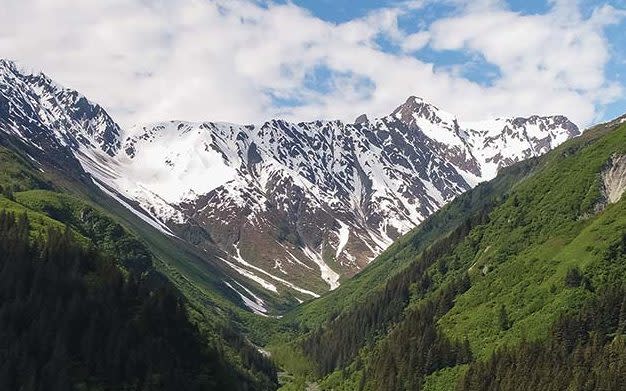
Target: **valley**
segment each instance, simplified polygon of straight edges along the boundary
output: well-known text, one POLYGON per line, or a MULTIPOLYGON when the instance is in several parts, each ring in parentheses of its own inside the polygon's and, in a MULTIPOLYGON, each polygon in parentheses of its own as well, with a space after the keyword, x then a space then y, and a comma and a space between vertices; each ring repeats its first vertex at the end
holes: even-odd
MULTIPOLYGON (((292 123, 276 119, 260 125, 174 121, 120 128, 102 108, 76 92, 57 85, 45 75, 22 72, 14 63, 2 62, 7 117, 4 121, 7 131, 42 151, 65 155, 63 165, 70 161, 73 168, 90 177, 95 185, 164 235, 185 241, 205 257, 230 268, 253 295, 290 306, 332 290, 364 268, 390 244, 460 194, 493 177, 504 167, 543 154, 581 132, 565 116, 502 118, 479 122, 464 122, 417 97, 410 97, 388 116, 370 120, 365 115, 353 124, 336 121, 292 123)), ((238 291, 249 302, 260 301, 238 291)))
MULTIPOLYGON (((43 347, 39 362, 13 359, 17 381, 47 382, 48 369, 27 380, 23 372, 27 366, 66 367, 59 390, 70 383, 87 389, 169 387, 184 381, 188 389, 295 390, 390 390, 557 389, 616 389, 626 374, 624 278, 625 268, 626 123, 624 116, 582 131, 564 116, 535 116, 465 122, 417 97, 410 97, 388 116, 371 119, 361 115, 353 124, 340 121, 289 122, 275 119, 258 125, 175 121, 119 127, 100 105, 38 73, 28 73, 12 62, 0 60, 0 244, 7 254, 25 254, 15 268, 2 267, 6 290, 0 293, 10 306, 60 320, 62 311, 44 311, 48 298, 61 308, 72 308, 68 319, 48 322, 52 328, 25 319, 31 333, 55 335, 50 339, 31 339, 43 347), (109 323, 102 346, 72 341, 62 323, 95 333, 86 315, 109 323), (129 341, 132 334, 139 341, 163 341, 162 351, 152 351, 140 343, 127 345, 134 358, 118 369, 115 341, 129 341), (46 262, 50 253, 50 274, 64 277, 40 284, 33 271, 46 262), (176 365, 168 369, 165 351, 170 352, 176 365), (105 307, 117 315, 104 319, 105 307), (552 376, 556 368, 567 376, 552 376), (86 292, 85 302, 75 292, 86 292)), ((24 356, 19 343, 11 347, 12 357, 24 356)), ((11 266, 8 255, 0 261, 11 266)))

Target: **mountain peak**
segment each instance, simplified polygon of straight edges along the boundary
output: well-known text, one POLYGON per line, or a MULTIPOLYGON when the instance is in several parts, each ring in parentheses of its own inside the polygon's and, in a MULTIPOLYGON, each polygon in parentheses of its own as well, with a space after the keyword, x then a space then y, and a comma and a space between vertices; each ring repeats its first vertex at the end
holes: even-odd
POLYGON ((14 75, 18 75, 21 77, 26 77, 37 78, 45 81, 50 84, 53 84, 58 87, 61 88, 61 87, 57 85, 41 71, 37 71, 31 68, 26 67, 19 63, 13 60, 2 58, 0 58, 0 75, 4 74, 5 76, 9 73, 14 75))
POLYGON ((84 146, 91 147, 95 145, 110 156, 114 155, 119 147, 120 128, 101 106, 92 102, 76 91, 57 84, 42 72, 36 72, 22 67, 16 62, 0 58, 0 85, 2 92, 0 99, 0 110, 7 114, 0 119, 0 124, 4 124, 16 134, 32 143, 38 140, 39 147, 46 148, 50 143, 70 146, 74 149, 84 146), (35 127, 32 123, 38 123, 43 126, 35 127))
POLYGON ((4 58, 0 58, 0 69, 7 69, 15 71, 18 70, 22 73, 21 71, 25 71, 25 69, 21 69, 22 67, 18 65, 18 63, 12 60, 4 58))
POLYGON ((415 96, 409 96, 405 102, 394 110, 389 116, 404 123, 410 127, 424 125, 425 121, 436 125, 443 124, 444 128, 452 129, 456 127, 455 123, 457 121, 455 116, 440 109, 436 106, 430 103, 426 102, 423 98, 415 96))
POLYGON ((422 107, 426 105, 430 106, 430 104, 426 102, 423 98, 415 96, 409 96, 406 101, 396 108, 392 113, 392 116, 399 112, 413 112, 418 111, 422 107))
POLYGON ((369 122, 369 120, 366 114, 362 114, 356 118, 354 123, 357 124, 364 124, 369 122))
POLYGON ((405 104, 414 104, 423 103, 426 101, 421 97, 417 97, 419 96, 411 95, 413 96, 409 96, 406 101, 405 104))
POLYGON ((0 59, 0 68, 11 68, 15 66, 15 63, 12 61, 7 59, 1 58, 0 59))

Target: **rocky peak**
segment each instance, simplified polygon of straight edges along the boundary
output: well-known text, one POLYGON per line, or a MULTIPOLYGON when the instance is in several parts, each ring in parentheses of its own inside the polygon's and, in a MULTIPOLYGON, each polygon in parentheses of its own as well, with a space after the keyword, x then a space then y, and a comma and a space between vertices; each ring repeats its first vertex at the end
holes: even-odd
POLYGON ((5 75, 9 73, 14 73, 18 72, 18 67, 16 63, 10 60, 0 58, 0 74, 4 74, 5 75))
POLYGON ((356 118, 354 123, 356 124, 354 125, 364 124, 369 123, 369 120, 366 114, 362 114, 356 118))
POLYGON ((443 112, 435 106, 429 103, 425 102, 422 98, 414 96, 410 96, 406 101, 392 112, 390 116, 400 120, 406 124, 410 124, 414 123, 416 117, 420 117, 432 122, 440 122, 444 119, 440 117, 451 117, 451 115, 443 112))
MULTIPOLYGON (((34 72, 24 69, 10 60, 0 59, 0 89, 2 95, 0 112, 6 113, 6 118, 1 119, 10 124, 18 134, 27 135, 33 131, 31 124, 35 117, 39 119, 40 127, 39 132, 46 132, 60 136, 61 143, 70 145, 75 148, 82 146, 96 146, 110 156, 115 155, 120 147, 120 128, 101 106, 90 101, 84 96, 73 90, 61 87, 41 72, 34 72)), ((36 137, 29 136, 31 141, 36 137)))

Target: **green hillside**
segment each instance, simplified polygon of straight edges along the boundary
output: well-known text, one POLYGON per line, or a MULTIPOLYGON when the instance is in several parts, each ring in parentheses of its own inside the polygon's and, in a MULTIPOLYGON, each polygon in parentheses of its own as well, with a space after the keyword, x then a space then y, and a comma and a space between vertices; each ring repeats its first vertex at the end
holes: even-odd
MULTIPOLYGON (((396 243, 352 281, 320 299, 301 306, 283 318, 270 345, 278 360, 292 374, 284 389, 300 389, 304 383, 314 382, 322 389, 368 390, 481 388, 512 389, 530 350, 543 351, 546 357, 558 350, 563 353, 554 356, 563 366, 575 359, 569 356, 584 353, 600 362, 611 354, 623 354, 619 303, 613 312, 600 310, 613 302, 626 277, 623 251, 626 234, 626 200, 608 204, 603 192, 602 172, 610 168, 614 157, 626 155, 626 127, 613 124, 594 128, 543 157, 505 170, 494 181, 482 185, 460 197, 396 243), (578 318, 581 310, 590 319, 599 319, 600 326, 578 318), (568 333, 569 328, 579 324, 586 332, 568 333), (499 373, 498 379, 488 376, 493 370, 499 373), (570 334, 566 344, 560 336, 570 334)), ((541 383, 548 389, 586 389, 604 374, 624 376, 621 360, 609 368, 587 362, 577 377, 553 379, 547 360, 537 365, 537 383, 528 384, 528 390, 541 383), (591 377, 587 383, 580 380, 585 373, 591 377)))
MULTIPOLYGON (((131 380, 133 370, 129 370, 123 382, 128 382, 127 389, 170 389, 178 382, 177 376, 189 369, 199 380, 189 379, 189 387, 196 389, 213 389, 219 385, 233 389, 257 389, 262 390, 275 388, 275 371, 272 363, 250 343, 243 333, 242 317, 250 316, 235 304, 238 298, 223 286, 217 273, 209 280, 191 281, 183 277, 184 268, 176 269, 179 263, 189 269, 202 260, 184 247, 177 247, 173 241, 164 240, 162 235, 100 192, 52 167, 42 167, 29 159, 28 155, 11 143, 6 143, 0 150, 0 210, 3 216, 18 216, 27 222, 28 245, 36 252, 48 245, 55 232, 67 232, 71 239, 70 247, 76 245, 88 252, 80 255, 87 263, 114 264, 127 283, 140 285, 153 295, 164 290, 178 298, 185 298, 181 303, 185 319, 172 320, 182 332, 178 335, 161 335, 156 331, 155 338, 165 338, 163 349, 171 349, 173 361, 179 353, 181 360, 200 361, 205 368, 214 368, 204 373, 202 368, 173 370, 171 374, 158 373, 154 367, 154 376, 169 380, 163 382, 155 380, 153 388, 148 388, 144 374, 135 373, 139 380, 131 380), (195 345, 190 352, 176 351, 182 347, 181 343, 195 345)), ((99 384, 109 384, 109 368, 97 375, 93 366, 77 372, 69 371, 65 379, 70 382, 84 381, 91 386, 83 389, 102 389, 99 384), (86 376, 95 376, 91 381, 86 376)), ((1 379, 24 384, 23 367, 10 367, 1 379)), ((70 298, 73 293, 72 289, 86 289, 82 284, 89 283, 90 276, 76 276, 75 280, 60 282, 69 285, 70 298)), ((142 299, 131 299, 138 304, 119 309, 131 315, 142 308, 137 301, 142 299)), ((33 255, 34 266, 28 256, 19 260, 26 270, 38 267, 33 255)), ((41 326, 33 325, 42 336, 59 332, 52 329, 42 331, 41 326)), ((7 246, 18 243, 15 236, 3 236, 7 246)), ((16 300, 16 306, 26 299, 19 291, 11 300, 16 300)), ((20 279, 8 268, 3 278, 20 279)), ((41 361, 23 365, 45 365, 48 358, 42 356, 41 361)), ((100 360, 99 352, 90 352, 90 359, 100 360)), ((39 312, 38 303, 24 310, 39 312)), ((83 365, 85 358, 77 358, 73 365, 83 365)), ((55 364, 65 368, 69 362, 61 360, 55 364)), ((45 384, 45 378, 35 378, 32 382, 45 384)), ((26 345, 15 345, 16 355, 26 345)), ((138 347, 137 354, 152 354, 138 347)), ((74 341, 63 342, 63 350, 74 341)), ((54 264, 51 268, 59 267, 64 270, 64 266, 54 264)), ((61 321, 50 321, 50 327, 61 321)), ((58 257, 66 257, 62 251, 58 257)), ((165 318, 176 314, 164 314, 165 318)), ((58 296, 59 302, 66 299, 58 296)))

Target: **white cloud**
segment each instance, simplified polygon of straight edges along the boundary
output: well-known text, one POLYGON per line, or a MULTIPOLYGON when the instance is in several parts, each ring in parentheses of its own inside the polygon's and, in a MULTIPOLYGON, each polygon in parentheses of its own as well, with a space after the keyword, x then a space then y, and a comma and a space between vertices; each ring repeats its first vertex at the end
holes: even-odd
MULTIPOLYGON (((467 50, 483 55, 488 62, 497 66, 502 75, 488 92, 508 98, 509 111, 521 108, 528 110, 536 106, 538 111, 556 110, 566 113, 583 124, 592 120, 596 112, 595 104, 607 102, 619 96, 623 92, 620 85, 606 81, 603 68, 609 59, 608 43, 602 31, 609 24, 616 23, 624 13, 606 5, 596 10, 590 18, 584 19, 573 1, 556 1, 551 11, 543 15, 520 15, 510 11, 498 4, 475 8, 459 16, 436 21, 431 27, 432 47, 442 50, 467 50)), ((499 112, 508 112, 503 107, 499 112)))
POLYGON ((0 14, 0 55, 41 69, 62 84, 75 88, 102 104, 123 124, 167 119, 220 120, 235 122, 256 122, 278 115, 297 120, 324 118, 351 119, 363 112, 373 115, 385 115, 410 95, 420 95, 468 120, 492 116, 564 113, 584 125, 592 121, 599 111, 599 106, 622 94, 621 86, 606 80, 603 69, 610 56, 603 27, 618 21, 623 15, 612 7, 600 7, 586 20, 571 2, 558 1, 546 15, 525 16, 507 10, 497 1, 470 2, 472 6, 460 7, 458 15, 436 21, 428 30, 408 35, 398 27, 398 17, 424 6, 424 1, 405 2, 393 8, 377 10, 362 18, 339 24, 324 22, 296 5, 259 4, 242 0, 222 1, 195 0, 145 1, 4 0, 0 14), (500 69, 500 77, 487 87, 466 79, 458 67, 438 68, 410 54, 430 44, 434 49, 461 50, 480 55, 500 69), (334 71, 330 89, 321 93, 306 86, 312 71, 322 68, 334 71), (376 42, 382 36, 402 47, 402 53, 387 53, 376 42), (276 107, 269 94, 303 103, 293 108, 276 107))
POLYGON ((419 51, 419 50, 424 48, 428 43, 430 39, 430 33, 426 31, 421 31, 416 33, 408 35, 402 39, 401 44, 403 50, 408 53, 419 51))

